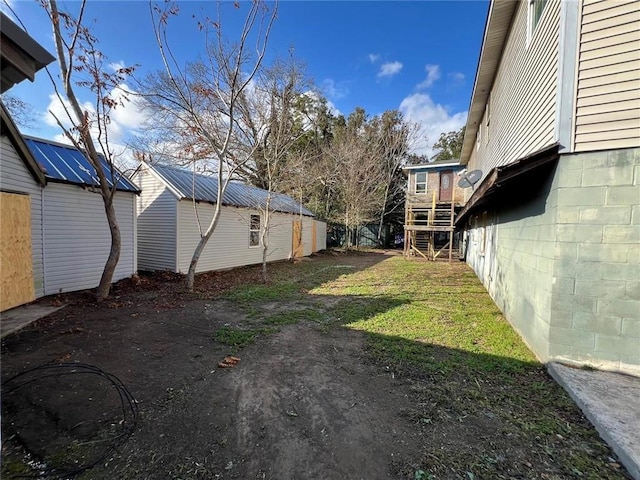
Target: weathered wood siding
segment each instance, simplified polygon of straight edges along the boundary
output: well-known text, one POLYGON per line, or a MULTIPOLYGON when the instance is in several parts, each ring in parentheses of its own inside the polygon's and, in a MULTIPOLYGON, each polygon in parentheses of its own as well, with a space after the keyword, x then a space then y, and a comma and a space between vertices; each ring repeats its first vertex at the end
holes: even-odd
MULTIPOLYGON (((243 208, 229 207, 223 207, 217 227, 205 248, 198 262, 197 272, 225 269, 258 263, 262 263, 262 247, 249 247, 249 231, 250 215, 258 212, 243 208)), ((183 200, 178 203, 177 239, 178 263, 178 272, 187 273, 193 253, 200 238, 193 201, 183 200)), ((288 259, 291 253, 292 239, 292 220, 294 216, 275 212, 272 216, 269 237, 268 261, 288 259)), ((214 206, 206 203, 198 203, 196 207, 203 230, 207 227, 213 216, 214 206)))
POLYGON ((531 41, 527 46, 527 1, 519 1, 512 25, 489 97, 488 106, 482 119, 476 143, 477 155, 473 167, 481 169, 485 177, 493 167, 509 163, 554 143, 559 45, 560 1, 548 1, 531 41))
MULTIPOLYGON (((78 186, 49 182, 43 193, 44 234, 44 294, 48 295, 97 287, 109 253, 111 240, 102 198, 99 193, 93 193, 78 186)), ((120 259, 113 278, 113 282, 133 275, 136 270, 136 197, 133 193, 117 192, 114 198, 117 219, 121 234, 122 242, 120 259)))
POLYGON ((3 136, 1 140, 0 149, 1 167, 0 188, 5 191, 21 192, 30 195, 31 213, 32 266, 33 270, 34 287, 36 298, 42 297, 44 293, 43 257, 42 212, 42 188, 34 179, 15 150, 8 137, 3 136))
POLYGON ((176 217, 178 205, 177 197, 147 168, 137 175, 136 182, 142 192, 137 201, 138 247, 138 269, 143 270, 164 270, 177 271, 176 230, 176 217))
POLYGON ((581 15, 575 130, 575 151, 583 151, 624 148, 640 146, 640 2, 636 0, 584 0, 581 15))

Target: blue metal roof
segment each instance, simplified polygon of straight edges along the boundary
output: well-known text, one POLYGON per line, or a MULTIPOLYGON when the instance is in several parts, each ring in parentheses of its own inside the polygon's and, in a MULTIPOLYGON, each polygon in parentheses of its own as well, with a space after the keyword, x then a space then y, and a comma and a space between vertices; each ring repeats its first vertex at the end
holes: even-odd
MULTIPOLYGON (((196 173, 182 169, 155 164, 150 166, 156 173, 184 199, 191 199, 216 204, 218 188, 217 178, 196 173)), ((269 192, 243 183, 231 181, 224 192, 223 205, 251 208, 264 208, 269 192)), ((284 213, 299 214, 310 216, 315 216, 312 212, 302 206, 292 198, 286 195, 272 192, 270 209, 284 213)))
MULTIPOLYGON (((41 170, 42 170, 47 180, 95 187, 99 186, 99 180, 94 168, 79 150, 73 147, 41 139, 25 136, 24 140, 41 170)), ((116 169, 114 173, 117 177, 117 190, 135 192, 141 191, 126 176, 116 169)), ((110 167, 104 158, 100 157, 110 188, 112 184, 110 176, 110 167)))

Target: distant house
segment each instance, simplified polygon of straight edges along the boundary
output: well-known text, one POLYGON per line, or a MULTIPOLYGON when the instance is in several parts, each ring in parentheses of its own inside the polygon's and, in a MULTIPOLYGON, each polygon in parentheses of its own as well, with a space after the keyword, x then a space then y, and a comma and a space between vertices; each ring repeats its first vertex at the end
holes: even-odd
POLYGON ((458 160, 442 160, 429 163, 404 167, 403 171, 407 177, 407 183, 405 207, 404 238, 404 256, 416 254, 432 260, 436 258, 440 252, 438 248, 446 247, 446 256, 450 257, 453 253, 454 241, 454 214, 464 203, 465 192, 457 185, 460 179, 459 174, 464 168, 458 160))
MULTIPOLYGON (((193 253, 201 237, 200 226, 204 232, 212 219, 217 192, 217 179, 177 168, 142 163, 136 178, 143 190, 138 202, 138 265, 141 270, 166 270, 187 274, 193 253)), ((267 195, 266 191, 237 182, 231 182, 226 189, 220 220, 198 263, 197 272, 226 269, 263 262, 259 234, 265 227, 262 213, 267 195)), ((272 216, 269 229, 268 261, 273 261, 308 255, 326 248, 326 223, 314 219, 314 214, 286 195, 272 193, 271 204, 272 216)))
POLYGON ((541 360, 557 360, 640 375, 640 2, 613 0, 572 2, 492 0, 490 7, 460 161, 469 170, 480 169, 482 176, 455 222, 464 233, 466 258, 505 315, 541 360))

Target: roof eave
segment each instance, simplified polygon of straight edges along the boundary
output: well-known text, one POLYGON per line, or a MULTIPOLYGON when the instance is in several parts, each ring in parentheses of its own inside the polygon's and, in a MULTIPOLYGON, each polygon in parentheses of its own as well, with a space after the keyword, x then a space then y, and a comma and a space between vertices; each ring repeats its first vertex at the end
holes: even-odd
POLYGON ((489 9, 483 40, 481 52, 479 58, 471 101, 469 107, 467 121, 461 154, 460 163, 466 165, 474 147, 476 135, 485 110, 486 103, 498 69, 504 48, 511 26, 512 21, 518 2, 511 0, 492 0, 489 9))
POLYGON ((405 171, 419 169, 432 169, 446 167, 457 167, 461 166, 460 161, 454 161, 450 163, 440 163, 430 164, 412 165, 403 167, 402 170, 405 171))
POLYGON ((0 105, 1 127, 3 134, 6 133, 13 146, 36 182, 42 186, 46 186, 47 181, 44 174, 38 165, 31 152, 24 141, 24 139, 14 122, 4 104, 0 100, 0 105))
POLYGON ((493 168, 467 201, 464 207, 457 215, 455 219, 455 223, 456 227, 460 227, 465 219, 475 210, 489 202, 494 198, 505 185, 512 184, 519 180, 526 179, 528 175, 540 168, 558 159, 559 142, 556 142, 548 146, 531 154, 521 158, 511 163, 493 168))

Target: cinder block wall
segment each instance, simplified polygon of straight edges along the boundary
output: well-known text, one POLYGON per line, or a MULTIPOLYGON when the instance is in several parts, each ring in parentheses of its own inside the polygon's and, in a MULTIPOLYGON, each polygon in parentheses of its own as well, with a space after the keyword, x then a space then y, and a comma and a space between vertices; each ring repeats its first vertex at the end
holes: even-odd
POLYGON ((500 202, 497 207, 483 215, 481 211, 471 221, 472 226, 467 235, 467 261, 474 270, 501 311, 539 358, 544 361, 548 356, 555 236, 556 202, 552 184, 553 176, 549 175, 544 185, 540 185, 535 196, 524 199, 516 197, 500 202))
POLYGON ((549 338, 549 358, 590 365, 594 367, 640 375, 640 148, 587 153, 562 156, 559 161, 551 194, 557 199, 554 259, 549 338))

